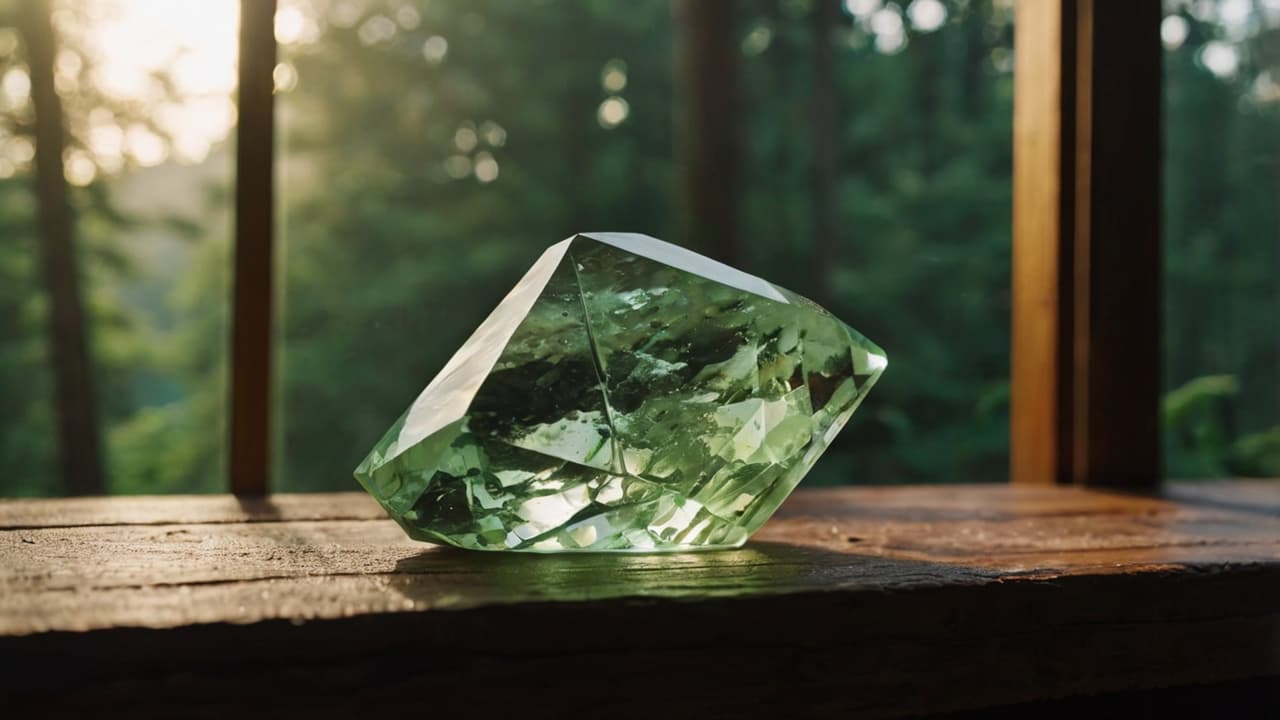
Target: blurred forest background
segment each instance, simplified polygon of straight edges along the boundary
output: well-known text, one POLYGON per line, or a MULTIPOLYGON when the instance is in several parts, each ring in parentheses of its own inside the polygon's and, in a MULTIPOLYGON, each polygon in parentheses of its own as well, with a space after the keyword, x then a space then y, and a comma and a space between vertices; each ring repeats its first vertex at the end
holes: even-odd
MULTIPOLYGON (((278 337, 277 485, 285 490, 355 489, 350 471, 545 246, 579 230, 638 231, 690 245, 818 300, 888 350, 892 368, 812 475, 812 483, 1000 481, 1007 475, 1013 10, 1009 0, 740 0, 699 26, 681 0, 283 0, 275 22, 281 297, 278 337), (726 203, 716 233, 688 211, 700 193, 726 203), (719 73, 692 76, 688 57, 718 49, 719 73), (689 127, 693 109, 711 126, 689 127)), ((237 3, 232 0, 0 0, 0 495, 224 490, 237 3), (83 470, 64 480, 57 458, 59 401, 99 418, 77 432, 83 470), (39 121, 64 115, 66 137, 39 121), (84 350, 52 356, 53 326, 63 347, 84 350), (37 183, 38 148, 52 169, 37 183), (70 378, 87 392, 55 394, 70 378)), ((1280 0, 1169 0, 1161 33, 1166 49, 1166 456, 1172 477, 1280 473, 1280 0)))

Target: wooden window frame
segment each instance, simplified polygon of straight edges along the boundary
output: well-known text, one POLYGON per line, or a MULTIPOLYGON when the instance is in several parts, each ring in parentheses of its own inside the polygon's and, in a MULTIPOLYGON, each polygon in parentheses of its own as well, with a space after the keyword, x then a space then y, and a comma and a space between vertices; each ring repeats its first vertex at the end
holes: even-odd
MULTIPOLYGON (((1016 0, 1015 68, 1010 474, 1013 483, 1076 483, 1142 488, 1157 485, 1161 478, 1159 415, 1160 349, 1161 9, 1161 0, 1016 0)), ((276 0, 241 0, 234 282, 231 350, 230 489, 240 495, 265 494, 270 488, 272 420, 272 325, 275 304, 273 74, 277 52, 273 29, 276 0)))
POLYGON ((232 310, 229 485, 231 492, 243 495, 263 495, 270 489, 272 414, 273 326, 275 301, 274 214, 274 72, 277 50, 273 27, 277 0, 240 0, 238 114, 236 155, 235 222, 232 310))
POLYGON ((1161 480, 1159 408, 1161 353, 1161 253, 1160 220, 1161 146, 1161 0, 1018 0, 1015 21, 1015 69, 1010 477, 1014 483, 1069 483, 1151 488, 1161 480))

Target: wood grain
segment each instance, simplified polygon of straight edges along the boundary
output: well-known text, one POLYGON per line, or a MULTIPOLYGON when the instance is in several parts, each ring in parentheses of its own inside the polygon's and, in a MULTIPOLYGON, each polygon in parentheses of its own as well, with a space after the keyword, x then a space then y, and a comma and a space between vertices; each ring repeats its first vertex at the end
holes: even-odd
POLYGON ((672 710, 718 716, 856 713, 873 717, 979 708, 1030 700, 1280 674, 1280 516, 1250 499, 1267 496, 1262 483, 1197 485, 1188 499, 1140 496, 1067 487, 987 486, 822 489, 798 492, 747 546, 735 551, 662 555, 538 556, 457 551, 413 542, 359 495, 275 496, 269 508, 224 497, 104 499, 99 523, 85 500, 0 502, 0 622, 0 694, 14 704, 124 714, 181 709, 217 715, 251 701, 255 712, 283 715, 430 708, 435 713, 498 711, 504 700, 522 699, 522 716, 545 717, 576 711, 631 716, 672 710))
POLYGON ((1014 217, 1011 397, 1011 479, 1021 483, 1066 483, 1151 488, 1161 479, 1158 420, 1160 331, 1161 48, 1159 38, 1160 0, 1021 0, 1016 7, 1017 28, 1014 118, 1014 217))
POLYGON ((1015 5, 1015 84, 1013 137, 1013 237, 1012 258, 1010 479, 1016 483, 1052 484, 1058 481, 1057 459, 1062 451, 1060 419, 1063 400, 1056 388, 1062 340, 1059 330, 1064 299, 1060 279, 1060 240, 1070 226, 1060 200, 1067 194, 1063 144, 1071 139, 1063 109, 1065 50, 1070 48, 1063 5, 1059 1, 1022 0, 1015 5))
POLYGON ((0 502, 0 530, 98 525, 137 525, 272 522, 303 520, 320 520, 385 519, 386 513, 365 493, 314 493, 264 497, 220 495, 198 496, 121 496, 101 498, 19 499, 0 502))

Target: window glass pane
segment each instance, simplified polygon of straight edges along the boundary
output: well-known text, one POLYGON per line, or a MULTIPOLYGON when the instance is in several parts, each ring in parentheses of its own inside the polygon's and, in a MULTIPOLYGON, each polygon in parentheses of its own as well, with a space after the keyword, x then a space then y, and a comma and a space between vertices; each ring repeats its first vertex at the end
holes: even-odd
POLYGON ((1165 49, 1165 380, 1166 466, 1173 478, 1280 475, 1280 202, 1280 3, 1275 0, 1167 0, 1161 34, 1165 49))
POLYGON ((353 489, 350 471, 546 246, 579 230, 638 231, 714 253, 725 250, 688 231, 699 191, 728 193, 736 225, 733 263, 821 301, 888 350, 891 368, 813 475, 814 483, 996 481, 1006 478, 1007 443, 1012 3, 981 0, 831 0, 823 20, 818 1, 736 1, 719 31, 729 34, 728 74, 693 83, 685 58, 716 43, 679 32, 681 13, 668 0, 499 2, 376 0, 282 0, 275 25, 281 60, 276 70, 285 270, 280 383, 282 488, 289 490, 353 489), (690 115, 699 108, 732 139, 721 150, 721 177, 701 188, 689 187, 690 115), (689 103, 689 87, 702 87, 725 103, 689 103))
POLYGON ((0 3, 0 399, 0 495, 195 491, 223 489, 227 262, 238 6, 234 0, 175 3, 162 0, 25 0, 0 3), (74 477, 64 477, 58 461, 59 448, 90 448, 101 447, 100 463, 77 451, 74 477), (76 337, 86 338, 87 373, 75 373, 74 353, 54 351, 76 337), (53 159, 51 181, 36 186, 34 163, 42 153, 53 159), (56 113, 65 118, 65 149, 57 153, 56 113), (65 232, 36 221, 40 213, 60 220, 65 232), (68 428, 57 419, 69 414, 90 419, 68 428), (42 87, 56 91, 51 103, 36 103, 42 87), (56 251, 68 237, 73 244, 70 256, 56 251), (57 279, 77 276, 79 290, 57 279), (75 380, 87 376, 92 393, 75 380), (101 465, 101 482, 95 481, 94 464, 101 465))

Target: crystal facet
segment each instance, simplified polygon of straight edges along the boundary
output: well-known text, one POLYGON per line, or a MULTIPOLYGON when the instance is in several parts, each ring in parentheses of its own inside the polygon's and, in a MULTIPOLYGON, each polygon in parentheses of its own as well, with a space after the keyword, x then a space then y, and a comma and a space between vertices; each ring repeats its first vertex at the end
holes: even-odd
POLYGON ((767 520, 817 460, 887 365, 883 351, 811 301, 741 271, 647 236, 615 233, 578 234, 549 248, 370 452, 354 475, 413 538, 471 549, 542 551, 669 551, 739 546, 767 520))

